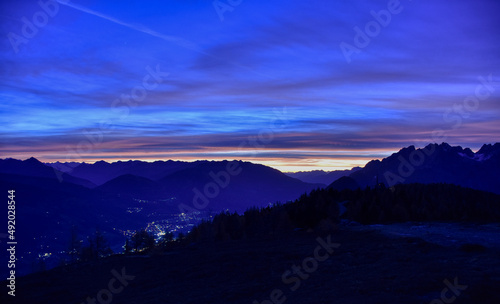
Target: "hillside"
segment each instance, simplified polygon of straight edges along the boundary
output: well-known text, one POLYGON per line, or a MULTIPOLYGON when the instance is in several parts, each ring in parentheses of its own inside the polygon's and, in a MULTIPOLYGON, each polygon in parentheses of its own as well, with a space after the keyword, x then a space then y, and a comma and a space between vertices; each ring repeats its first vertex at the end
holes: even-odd
MULTIPOLYGON (((20 302, 45 304, 88 303, 88 297, 95 299, 102 291, 108 288, 114 270, 127 276, 126 285, 121 292, 112 295, 113 303, 139 304, 160 303, 222 303, 226 304, 255 303, 265 303, 278 293, 280 299, 286 299, 286 303, 350 303, 354 304, 391 303, 422 304, 441 298, 442 291, 447 287, 445 280, 465 286, 454 303, 499 303, 500 297, 495 287, 500 283, 499 271, 500 267, 499 251, 492 249, 471 252, 429 243, 417 238, 385 236, 374 230, 357 231, 347 226, 343 226, 335 232, 297 232, 273 238, 194 245, 151 256, 112 256, 95 263, 66 266, 17 279, 17 298, 20 302), (316 248, 321 245, 318 239, 335 244, 330 255, 322 248, 318 253, 326 256, 305 271, 307 258, 314 257, 316 248), (300 267, 302 274, 292 274, 293 267, 300 267)), ((7 296, 2 292, 0 299, 4 304, 7 296)), ((118 288, 123 285, 116 282, 114 287, 118 288)))
POLYGON ((9 174, 26 176, 33 177, 38 177, 56 180, 59 182, 65 182, 83 186, 89 188, 95 187, 95 184, 88 180, 70 175, 51 167, 45 165, 35 158, 32 157, 23 161, 14 159, 0 159, 0 174, 9 174))
POLYGON ((47 165, 57 168, 63 168, 72 176, 92 181, 96 185, 101 185, 111 180, 120 176, 129 174, 138 176, 153 180, 159 179, 180 170, 195 166, 198 162, 190 162, 174 161, 170 160, 166 161, 157 161, 153 162, 135 161, 129 160, 131 161, 119 161, 111 163, 103 161, 99 161, 92 164, 82 163, 47 163, 47 165))
MULTIPOLYGON (((73 303, 92 302, 92 298, 104 299, 110 280, 123 283, 123 289, 115 294, 109 293, 117 303, 263 303, 275 297, 292 303, 427 303, 440 298, 448 280, 462 286, 455 303, 497 303, 500 298, 494 289, 500 282, 500 248, 487 238, 470 240, 470 236, 485 230, 478 223, 488 222, 489 238, 500 238, 500 195, 444 184, 407 184, 388 188, 384 187, 350 190, 318 189, 292 202, 259 208, 251 208, 242 214, 222 212, 209 221, 200 222, 186 237, 155 243, 144 251, 115 255, 64 266, 18 278, 16 282, 18 294, 16 299, 24 303, 73 303), (415 221, 426 221, 425 225, 418 223, 407 226, 363 226, 353 221, 367 224, 415 221), (415 228, 424 227, 441 237, 405 232, 415 228), (339 204, 347 209, 341 217, 339 204), (461 235, 447 236, 454 231, 461 235), (444 227, 442 221, 448 222, 444 227)), ((135 181, 135 176, 123 176, 126 181, 135 181)), ((0 297, 3 302, 7 296, 4 292, 0 297)))
POLYGON ((201 162, 198 166, 180 171, 170 175, 158 181, 164 186, 167 193, 173 193, 181 200, 192 206, 195 204, 204 205, 215 210, 227 209, 242 212, 253 206, 261 207, 278 202, 284 202, 295 199, 300 195, 322 186, 323 185, 305 183, 297 179, 290 177, 275 169, 262 165, 238 161, 223 161, 221 162, 201 162))
POLYGON ((348 176, 348 175, 361 169, 361 167, 354 167, 354 168, 347 170, 326 171, 320 170, 311 171, 289 172, 285 172, 286 175, 293 177, 305 182, 310 183, 315 183, 320 184, 329 185, 336 180, 344 176, 348 176))
POLYGON ((384 159, 371 161, 363 168, 349 175, 361 188, 376 186, 377 182, 382 183, 389 187, 399 184, 421 183, 425 184, 434 183, 447 183, 500 194, 500 179, 498 175, 500 171, 500 143, 485 145, 475 153, 468 148, 463 148, 459 146, 453 147, 446 143, 440 144, 430 144, 423 148, 417 149, 413 146, 406 147, 384 159))
MULTIPOLYGON (((276 170, 265 166, 239 162, 234 163, 238 174, 231 174, 227 185, 219 184, 226 181, 214 177, 224 178, 229 162, 210 162, 202 161, 190 163, 169 161, 152 163, 140 162, 119 162, 110 164, 103 162, 84 166, 79 170, 70 172, 87 172, 78 178, 43 164, 33 158, 24 161, 9 159, 0 161, 0 189, 6 193, 8 189, 15 189, 22 207, 18 209, 19 237, 26 240, 19 248, 19 261, 20 273, 25 274, 40 268, 38 264, 51 268, 67 258, 66 253, 72 227, 75 226, 83 240, 98 228, 110 240, 113 250, 121 250, 126 234, 144 227, 149 227, 159 234, 170 231, 175 233, 186 232, 202 219, 222 210, 241 211, 254 206, 263 206, 280 201, 291 200, 317 187, 287 176, 276 170), (134 172, 142 175, 124 174, 107 181, 99 186, 80 177, 87 177, 99 183, 104 179, 94 179, 102 172, 108 172, 105 178, 124 172, 134 172), (141 175, 163 177, 158 180, 152 180, 141 175), (193 189, 198 189, 201 194, 197 196, 193 189), (218 191, 215 197, 211 191, 218 191)), ((64 167, 60 162, 56 167, 64 167)))

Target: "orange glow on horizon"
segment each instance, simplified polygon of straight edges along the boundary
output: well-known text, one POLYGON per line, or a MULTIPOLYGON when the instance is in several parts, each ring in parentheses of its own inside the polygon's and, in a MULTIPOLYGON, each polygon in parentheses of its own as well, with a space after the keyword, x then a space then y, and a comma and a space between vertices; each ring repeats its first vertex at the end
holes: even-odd
POLYGON ((350 169, 358 166, 362 167, 372 160, 377 159, 381 159, 388 156, 395 151, 380 150, 362 151, 305 151, 310 157, 296 157, 292 156, 298 151, 281 151, 289 157, 267 157, 258 155, 270 152, 265 150, 256 153, 257 156, 249 157, 240 156, 232 151, 209 151, 181 153, 185 155, 180 156, 176 153, 140 152, 136 152, 112 153, 99 153, 83 155, 78 157, 69 155, 56 155, 53 153, 40 153, 36 156, 28 152, 11 155, 9 157, 23 160, 31 157, 35 157, 42 162, 78 162, 93 163, 103 160, 110 163, 113 162, 134 160, 151 162, 168 160, 193 162, 199 160, 217 161, 228 160, 240 160, 265 165, 279 170, 283 172, 291 172, 320 170, 329 171, 350 169), (331 155, 330 157, 325 157, 325 153, 331 155), (316 158, 313 154, 319 154, 316 158), (358 157, 351 157, 355 155, 358 157))

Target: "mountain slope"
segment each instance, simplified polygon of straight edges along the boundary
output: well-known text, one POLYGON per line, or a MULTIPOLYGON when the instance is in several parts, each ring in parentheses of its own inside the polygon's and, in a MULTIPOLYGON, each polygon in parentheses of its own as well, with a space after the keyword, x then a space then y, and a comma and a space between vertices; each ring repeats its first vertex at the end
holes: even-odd
POLYGON ((302 194, 324 185, 305 183, 297 179, 290 177, 275 169, 262 165, 238 161, 206 162, 201 162, 195 167, 179 171, 158 181, 164 186, 167 193, 178 195, 180 199, 190 206, 207 205, 203 208, 224 209, 243 211, 252 206, 263 206, 279 201, 283 202, 294 199, 302 194))
POLYGON ((126 196, 134 198, 149 197, 161 197, 161 185, 147 178, 130 174, 125 174, 111 180, 96 188, 96 190, 108 193, 112 193, 126 196))
POLYGON ((120 249, 124 241, 123 233, 148 226, 153 223, 155 227, 176 232, 185 231, 202 216, 206 217, 211 210, 218 211, 225 209, 233 211, 243 211, 255 205, 261 206, 280 201, 292 200, 316 187, 285 175, 277 170, 265 166, 248 163, 211 162, 201 161, 191 163, 173 162, 146 163, 142 162, 126 162, 110 164, 103 162, 91 165, 96 167, 88 172, 88 178, 110 169, 105 179, 120 172, 136 172, 151 176, 165 174, 158 182, 142 176, 125 173, 91 189, 69 182, 82 180, 47 166, 34 159, 23 161, 7 159, 0 162, 0 189, 4 194, 10 189, 16 189, 16 197, 19 204, 17 215, 19 221, 18 238, 25 240, 19 247, 19 255, 24 257, 18 263, 20 273, 28 273, 33 262, 38 263, 40 256, 50 255, 45 261, 48 268, 55 266, 63 256, 69 241, 72 226, 76 226, 80 235, 84 238, 98 228, 105 234, 112 246, 120 249), (204 212, 184 218, 179 217, 181 204, 204 212), (198 196, 198 205, 193 205, 194 189, 198 189, 205 198, 198 196), (64 177, 61 182, 57 177, 56 172, 64 177), (224 176, 230 176, 227 185, 224 176), (153 172, 154 168, 159 168, 158 172, 153 172), (204 194, 208 184, 208 194, 204 194), (209 201, 205 206, 203 199, 209 201), (213 191, 219 191, 215 196, 213 191))
POLYGON ((166 161, 157 161, 153 162, 135 161, 130 160, 125 162, 121 161, 110 163, 103 161, 99 161, 92 164, 82 163, 78 164, 72 163, 52 163, 47 165, 60 169, 65 168, 70 175, 92 181, 95 185, 101 185, 113 179, 123 175, 129 174, 147 178, 151 180, 156 180, 182 169, 188 168, 196 165, 196 162, 190 162, 174 161, 170 160, 166 161))
MULTIPOLYGON (((31 264, 39 262, 39 256, 48 255, 51 260, 46 262, 48 267, 56 266, 60 257, 57 253, 66 250, 70 236, 71 227, 76 225, 81 235, 90 235, 96 227, 100 227, 103 231, 111 231, 115 227, 128 227, 123 223, 127 222, 125 210, 118 206, 124 202, 108 198, 97 193, 92 189, 66 182, 60 182, 55 178, 37 177, 1 173, 0 178, 0 192, 6 194, 8 190, 15 190, 16 212, 16 236, 20 241, 17 248, 18 258, 17 269, 20 274, 31 272, 31 264)), ((120 238, 115 233, 114 238, 120 238)))
POLYGON ((286 172, 285 174, 291 177, 296 178, 304 182, 311 183, 328 185, 340 178, 344 176, 348 176, 348 175, 361 169, 360 167, 355 167, 349 170, 339 170, 327 172, 322 170, 309 171, 293 172, 286 172))
POLYGON ((463 149, 459 146, 453 147, 446 143, 441 144, 429 144, 425 148, 417 149, 413 146, 406 147, 386 158, 369 162, 364 168, 349 175, 360 187, 375 186, 378 182, 390 187, 400 183, 447 183, 500 194, 500 142, 493 145, 485 145, 475 153, 468 148, 463 149))
POLYGON ((56 179, 60 182, 64 181, 67 182, 83 186, 89 188, 95 187, 95 184, 85 179, 72 176, 66 173, 64 173, 52 167, 46 165, 42 163, 35 158, 32 157, 23 161, 14 159, 0 159, 0 173, 7 174, 11 174, 45 178, 56 179))
POLYGON ((342 190, 346 189, 351 190, 355 190, 359 188, 359 186, 357 182, 351 177, 347 176, 343 176, 332 183, 327 187, 334 190, 342 190))

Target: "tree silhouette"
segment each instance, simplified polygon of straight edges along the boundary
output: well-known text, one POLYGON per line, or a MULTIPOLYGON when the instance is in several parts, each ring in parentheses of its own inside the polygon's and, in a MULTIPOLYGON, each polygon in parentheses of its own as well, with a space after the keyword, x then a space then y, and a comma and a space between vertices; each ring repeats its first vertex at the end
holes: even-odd
POLYGON ((80 257, 82 253, 82 243, 83 241, 79 238, 78 233, 77 227, 73 224, 71 231, 70 242, 68 248, 68 254, 71 262, 73 263, 79 260, 80 257))
POLYGON ((113 252, 109 246, 109 243, 100 230, 96 229, 93 236, 87 238, 88 243, 89 245, 83 248, 81 255, 81 259, 85 261, 94 260, 107 256, 113 253, 113 252))
POLYGON ((145 252, 149 251, 155 247, 155 239, 153 234, 148 233, 145 229, 141 229, 134 234, 131 239, 131 246, 134 250, 136 252, 147 251, 145 252))

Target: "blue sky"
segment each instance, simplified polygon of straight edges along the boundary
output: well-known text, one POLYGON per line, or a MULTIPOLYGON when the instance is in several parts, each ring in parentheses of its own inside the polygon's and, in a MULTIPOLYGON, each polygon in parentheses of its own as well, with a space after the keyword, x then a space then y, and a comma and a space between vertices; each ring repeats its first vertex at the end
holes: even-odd
POLYGON ((271 165, 283 170, 340 169, 364 164, 370 159, 384 157, 404 146, 444 141, 477 149, 484 143, 498 142, 500 125, 500 2, 492 0, 470 1, 313 1, 215 1, 195 0, 169 1, 42 1, 42 6, 36 1, 2 1, 0 95, 0 157, 26 158, 33 156, 45 161, 149 160, 164 159, 243 159, 271 165), (349 45, 350 54, 342 45, 349 45))

